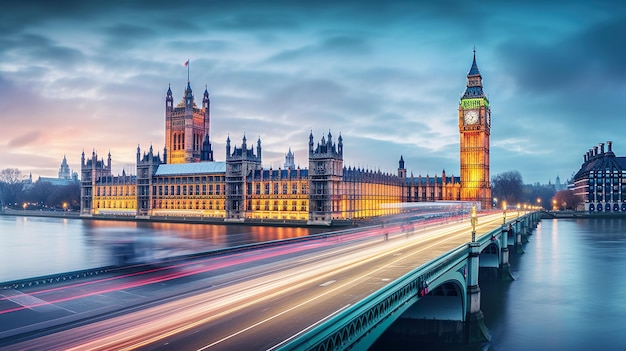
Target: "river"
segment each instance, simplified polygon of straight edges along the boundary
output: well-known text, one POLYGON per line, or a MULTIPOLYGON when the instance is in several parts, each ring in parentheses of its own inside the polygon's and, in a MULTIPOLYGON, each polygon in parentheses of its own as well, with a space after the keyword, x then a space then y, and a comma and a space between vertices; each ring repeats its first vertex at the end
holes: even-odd
POLYGON ((331 230, 331 228, 317 227, 306 228, 298 227, 251 226, 235 224, 228 225, 122 221, 18 216, 0 216, 0 282, 105 266, 116 263, 111 248, 113 244, 130 240, 151 245, 152 250, 151 254, 156 258, 208 251, 233 246, 309 235, 331 230))

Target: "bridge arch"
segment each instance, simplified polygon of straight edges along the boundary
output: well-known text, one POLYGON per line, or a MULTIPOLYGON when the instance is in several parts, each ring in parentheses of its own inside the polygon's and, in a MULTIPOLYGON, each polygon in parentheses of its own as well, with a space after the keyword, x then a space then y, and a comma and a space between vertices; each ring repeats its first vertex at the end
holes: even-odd
POLYGON ((492 240, 480 253, 479 258, 479 267, 485 267, 498 268, 500 265, 501 258, 500 260, 501 251, 499 245, 499 240, 492 240))

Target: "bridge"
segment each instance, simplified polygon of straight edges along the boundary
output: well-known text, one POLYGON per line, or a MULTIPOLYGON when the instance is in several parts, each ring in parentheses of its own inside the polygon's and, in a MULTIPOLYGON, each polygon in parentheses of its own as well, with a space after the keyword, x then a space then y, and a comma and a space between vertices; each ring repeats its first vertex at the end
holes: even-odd
POLYGON ((286 344, 281 346, 280 350, 367 350, 386 331, 399 321, 405 323, 395 329, 413 330, 409 324, 415 324, 420 332, 425 331, 424 324, 442 325, 438 321, 453 321, 464 322, 464 333, 458 334, 458 323, 448 330, 436 330, 436 335, 451 334, 443 338, 464 342, 476 342, 487 341, 490 336, 484 324, 480 304, 480 290, 478 284, 479 267, 489 267, 497 269, 498 277, 504 280, 513 279, 508 261, 509 255, 509 246, 513 246, 518 254, 523 252, 522 245, 540 220, 538 213, 532 212, 516 219, 480 236, 468 244, 459 247, 408 273, 349 308, 286 344))
POLYGON ((433 330, 433 323, 449 342, 475 342, 489 339, 480 310, 479 272, 490 271, 503 280, 512 279, 508 265, 509 247, 522 253, 522 243, 540 219, 537 212, 523 214, 504 222, 499 214, 482 214, 475 225, 474 240, 470 240, 469 219, 451 219, 409 228, 401 224, 350 230, 295 240, 287 245, 277 242, 234 248, 230 252, 212 253, 154 265, 98 269, 8 283, 0 285, 0 324, 5 326, 0 332, 0 347, 8 349, 61 349, 78 348, 101 349, 207 349, 320 350, 367 349, 386 331, 398 337, 429 336, 424 331, 433 330))

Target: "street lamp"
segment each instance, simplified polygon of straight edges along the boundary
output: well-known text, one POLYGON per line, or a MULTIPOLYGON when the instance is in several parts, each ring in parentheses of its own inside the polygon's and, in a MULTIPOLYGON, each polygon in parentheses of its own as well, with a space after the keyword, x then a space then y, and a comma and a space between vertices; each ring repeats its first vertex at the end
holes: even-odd
POLYGON ((470 216, 470 220, 472 228, 472 242, 475 242, 476 229, 477 219, 476 211, 476 207, 475 204, 472 208, 471 214, 470 216))
POLYGON ((23 205, 22 206, 24 211, 25 211, 27 207, 27 203, 23 203, 23 205))
POLYGON ((503 225, 507 224, 506 223, 506 201, 504 201, 502 202, 503 216, 503 225))
POLYGON ((63 206, 62 204, 63 208, 64 213, 67 209, 67 205, 68 206, 67 202, 63 202, 63 206))

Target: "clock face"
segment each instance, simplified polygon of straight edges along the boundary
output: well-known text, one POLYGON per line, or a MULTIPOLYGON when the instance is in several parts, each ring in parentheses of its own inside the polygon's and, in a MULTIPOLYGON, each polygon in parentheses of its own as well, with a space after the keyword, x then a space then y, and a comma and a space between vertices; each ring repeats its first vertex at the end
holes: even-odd
POLYGON ((479 118, 478 111, 474 110, 467 110, 469 111, 465 111, 464 118, 465 125, 466 124, 474 124, 478 122, 479 118))

